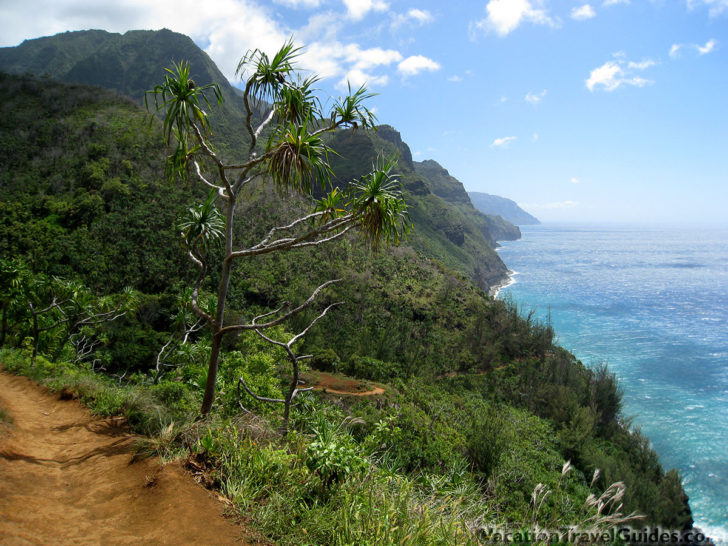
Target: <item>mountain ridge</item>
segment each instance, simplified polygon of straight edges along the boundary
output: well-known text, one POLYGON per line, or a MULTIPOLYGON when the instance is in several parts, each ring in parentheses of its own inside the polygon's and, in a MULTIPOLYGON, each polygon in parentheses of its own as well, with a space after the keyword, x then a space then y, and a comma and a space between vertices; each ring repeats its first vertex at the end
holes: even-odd
MULTIPOLYGON (((120 34, 97 30, 69 32, 49 37, 28 40, 13 48, 0 48, 0 70, 12 73, 33 72, 37 75, 48 75, 66 82, 100 86, 129 96, 139 104, 143 103, 145 92, 161 80, 164 68, 172 60, 188 60, 192 76, 198 84, 217 83, 222 90, 224 102, 221 108, 213 108, 210 115, 218 146, 222 147, 224 156, 235 157, 236 151, 245 149, 248 137, 239 128, 244 126, 241 110, 242 99, 207 55, 189 37, 164 29, 157 31, 135 30, 120 34)), ((486 291, 507 277, 507 268, 494 249, 497 240, 512 240, 520 237, 519 229, 494 216, 483 215, 473 207, 461 183, 449 175, 438 178, 432 173, 447 172, 442 168, 429 170, 413 160, 411 150, 397 130, 383 123, 374 134, 360 131, 350 134, 341 131, 332 137, 333 147, 341 155, 332 159, 337 184, 343 185, 369 171, 379 155, 397 157, 398 171, 405 189, 410 195, 411 212, 416 227, 409 244, 467 275, 486 291)))
POLYGON ((535 217, 525 211, 513 200, 499 196, 480 192, 468 192, 471 201, 476 208, 485 214, 498 215, 514 225, 537 225, 541 222, 535 217))

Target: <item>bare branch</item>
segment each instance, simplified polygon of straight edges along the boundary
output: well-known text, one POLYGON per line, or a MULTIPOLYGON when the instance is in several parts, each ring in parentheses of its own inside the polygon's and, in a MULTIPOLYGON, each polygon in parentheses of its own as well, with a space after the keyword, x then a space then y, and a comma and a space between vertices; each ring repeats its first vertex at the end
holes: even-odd
POLYGON ((345 228, 341 231, 331 236, 326 238, 313 241, 309 241, 293 244, 290 248, 301 248, 309 246, 316 246, 327 243, 331 241, 335 240, 341 237, 355 226, 353 223, 345 228))
POLYGON ((314 387, 307 387, 309 388, 299 389, 295 389, 292 395, 291 399, 295 398, 296 395, 302 392, 306 392, 310 391, 314 389, 314 387))
POLYGON ((156 358, 156 362, 155 371, 159 374, 161 366, 166 364, 166 361, 172 351, 165 352, 174 340, 174 334, 172 334, 169 339, 162 347, 158 353, 156 358))
POLYGON ((70 341, 74 348, 76 355, 73 361, 75 363, 81 362, 90 356, 101 342, 98 338, 94 339, 90 339, 86 336, 78 337, 74 335, 70 341))
POLYGON ((218 169, 221 179, 224 184, 225 190, 227 191, 230 198, 234 198, 234 194, 233 189, 227 178, 225 171, 225 166, 219 158, 208 145, 196 124, 192 123, 191 125, 195 133, 197 139, 204 153, 214 161, 218 169))
POLYGON ((330 285, 341 281, 341 279, 334 279, 326 282, 319 286, 305 302, 274 320, 263 324, 257 324, 253 321, 249 324, 242 324, 226 326, 220 329, 219 333, 222 335, 232 332, 243 330, 251 330, 266 329, 280 324, 289 318, 295 315, 304 309, 311 305, 322 289, 323 289, 330 285))
POLYGON ((264 239, 256 245, 250 248, 258 248, 267 244, 273 236, 277 231, 289 230, 293 228, 297 225, 322 215, 326 213, 323 212, 315 212, 302 217, 287 225, 283 226, 277 226, 272 228, 264 239))
POLYGON ((213 317, 198 306, 199 290, 205 278, 207 267, 205 262, 201 260, 201 256, 196 257, 191 250, 187 253, 200 268, 200 273, 192 292, 190 301, 190 305, 193 311, 210 325, 214 325, 215 321, 213 317))
POLYGON ((193 325, 186 329, 182 340, 180 345, 185 345, 188 341, 189 336, 193 333, 195 333, 200 330, 204 327, 204 322, 203 324, 202 319, 198 319, 193 325))
POLYGON ((341 301, 332 304, 325 308, 323 312, 318 315, 304 330, 292 338, 287 344, 290 347, 300 339, 307 334, 308 331, 321 319, 326 315, 328 311, 334 307, 345 304, 341 301))
POLYGON ((192 162, 195 168, 195 172, 198 177, 203 183, 211 188, 215 189, 222 198, 226 198, 225 189, 221 186, 219 186, 208 181, 203 175, 200 167, 197 161, 193 160, 192 162))
POLYGON ((275 113, 275 109, 271 109, 271 110, 265 120, 260 124, 256 130, 254 135, 256 140, 260 137, 260 135, 265 127, 273 120, 275 113))
POLYGON ((248 171, 243 171, 240 175, 238 180, 234 183, 233 189, 237 195, 241 189, 253 180, 256 176, 256 174, 251 175, 246 177, 248 171))
MULTIPOLYGON (((356 220, 356 216, 352 214, 333 219, 299 236, 284 238, 268 243, 264 242, 268 237, 256 245, 247 249, 240 250, 232 252, 227 258, 230 259, 265 254, 276 251, 289 250, 293 248, 299 248, 303 246, 311 246, 319 242, 310 240, 336 230, 341 229, 353 224, 356 220)), ((278 230, 288 229, 301 222, 302 218, 289 225, 273 229, 278 230)), ((315 213, 304 218, 308 218, 319 215, 324 213, 315 213)), ((321 241, 322 243, 330 239, 326 238, 321 241)))
POLYGON ((251 391, 247 384, 241 375, 238 382, 238 401, 240 401, 242 397, 241 398, 240 386, 242 385, 249 395, 255 399, 262 402, 280 403, 284 403, 287 401, 284 399, 277 399, 262 397, 257 395, 251 391))
POLYGON ((118 308, 108 312, 90 316, 80 320, 75 323, 75 327, 82 326, 97 326, 103 323, 111 322, 127 314, 126 311, 120 311, 118 308))
POLYGON ((254 79, 250 78, 247 83, 243 95, 244 104, 246 112, 246 117, 245 121, 246 127, 251 138, 251 141, 248 154, 250 156, 254 149, 256 144, 257 138, 251 124, 252 110, 249 103, 249 95, 251 91, 254 79))
POLYGON ((311 133, 312 136, 316 136, 320 134, 327 133, 332 131, 339 127, 342 124, 339 122, 333 122, 328 125, 323 127, 322 127, 311 133))
POLYGON ((287 348, 287 346, 285 343, 274 340, 270 338, 261 332, 260 330, 256 329, 255 332, 262 338, 266 341, 272 344, 279 346, 283 348, 287 348))
POLYGON ((256 317, 252 320, 252 323, 254 323, 258 320, 278 313, 283 309, 289 306, 290 306, 290 302, 285 301, 278 309, 277 309, 273 311, 260 315, 256 317))

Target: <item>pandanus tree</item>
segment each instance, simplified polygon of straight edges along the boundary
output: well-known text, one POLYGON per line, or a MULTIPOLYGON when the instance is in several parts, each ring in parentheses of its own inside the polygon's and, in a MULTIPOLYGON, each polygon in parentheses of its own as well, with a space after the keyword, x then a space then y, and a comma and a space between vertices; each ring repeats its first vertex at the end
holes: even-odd
POLYGON ((330 243, 353 230, 360 230, 370 245, 395 244, 411 229, 406 205, 393 172, 394 160, 379 161, 372 171, 349 184, 342 190, 335 188, 318 201, 312 199, 311 211, 283 225, 265 226, 266 236, 253 245, 240 247, 234 237, 235 206, 255 180, 263 180, 283 190, 310 195, 314 186, 329 190, 332 172, 328 162, 329 149, 324 138, 326 133, 346 129, 370 130, 374 128, 375 117, 364 103, 373 96, 362 87, 335 101, 330 111, 324 112, 314 89, 316 77, 304 78, 295 63, 300 52, 290 40, 272 57, 259 50, 251 51, 242 58, 236 72, 242 81, 245 128, 249 141, 243 160, 228 162, 214 148, 207 111, 211 98, 222 101, 222 94, 215 84, 199 86, 190 78, 189 64, 180 63, 166 70, 165 81, 149 92, 157 112, 163 114, 163 132, 167 144, 174 147, 167 164, 169 175, 192 176, 211 190, 209 200, 191 211, 180 227, 189 257, 200 271, 191 294, 190 307, 210 327, 212 335, 206 384, 201 413, 208 414, 213 406, 223 337, 230 333, 253 330, 270 342, 285 349, 292 366, 292 380, 284 399, 264 399, 285 404, 282 431, 286 431, 288 414, 292 400, 298 392, 298 364, 302 357, 294 352, 293 345, 334 306, 329 306, 288 342, 277 341, 263 333, 311 306, 319 294, 338 279, 328 280, 316 288, 308 299, 298 305, 286 304, 249 322, 227 324, 225 311, 232 267, 236 260, 330 243), (213 241, 221 242, 223 249, 216 304, 212 310, 205 310, 198 302, 200 290, 212 267, 209 249, 213 241))

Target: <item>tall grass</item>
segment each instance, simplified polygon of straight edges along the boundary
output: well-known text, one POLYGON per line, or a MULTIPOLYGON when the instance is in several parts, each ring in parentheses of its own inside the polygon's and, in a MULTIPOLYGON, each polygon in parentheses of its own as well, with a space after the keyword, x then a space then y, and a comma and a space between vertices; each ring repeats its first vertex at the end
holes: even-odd
MULTIPOLYGON (((371 544, 478 544, 485 540, 482 530, 489 526, 514 525, 504 517, 503 500, 494 497, 491 479, 505 479, 512 474, 501 472, 495 478, 478 478, 464 458, 456 458, 441 469, 406 473, 397 455, 381 449, 383 429, 397 437, 397 429, 390 420, 383 420, 366 434, 359 431, 359 442, 352 435, 352 429, 361 424, 341 411, 304 397, 293 421, 297 426, 284 441, 275 430, 275 423, 251 414, 228 417, 225 410, 197 422, 194 417, 198 401, 191 387, 173 382, 148 385, 121 382, 79 367, 38 358, 34 367, 22 352, 2 350, 0 359, 7 370, 24 374, 70 396, 77 397, 99 415, 123 415, 134 429, 148 436, 140 444, 139 453, 187 457, 187 462, 203 483, 221 491, 253 527, 278 544, 366 545, 371 544)), ((617 483, 604 492, 585 498, 579 526, 604 528, 630 521, 636 515, 623 516, 620 511, 624 488, 617 483)), ((567 462, 551 490, 540 483, 532 498, 532 521, 515 524, 563 526, 561 502, 574 502, 562 482, 572 468, 567 462)))

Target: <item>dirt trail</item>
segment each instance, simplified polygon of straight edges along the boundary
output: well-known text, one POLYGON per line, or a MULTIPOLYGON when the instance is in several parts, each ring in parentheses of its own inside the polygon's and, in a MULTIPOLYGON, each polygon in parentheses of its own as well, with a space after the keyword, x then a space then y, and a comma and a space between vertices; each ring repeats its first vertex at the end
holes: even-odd
POLYGON ((337 376, 324 372, 317 371, 303 374, 302 376, 312 382, 314 390, 341 395, 365 397, 370 396, 377 396, 385 393, 385 389, 380 386, 374 385, 370 390, 364 391, 359 390, 364 383, 349 377, 337 376))
POLYGON ((13 425, 0 431, 0 545, 50 544, 196 544, 203 545, 248 543, 240 526, 222 517, 224 506, 174 464, 163 467, 151 459, 130 464, 133 438, 113 420, 96 418, 74 401, 63 401, 25 378, 13 376, 0 372, 0 405, 13 419, 13 425))

